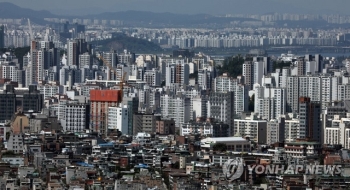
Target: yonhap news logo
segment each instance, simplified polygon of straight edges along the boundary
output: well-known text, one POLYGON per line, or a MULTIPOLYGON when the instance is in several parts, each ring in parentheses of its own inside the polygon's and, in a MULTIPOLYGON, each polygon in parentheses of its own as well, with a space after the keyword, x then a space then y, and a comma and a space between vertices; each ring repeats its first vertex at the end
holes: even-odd
POLYGON ((254 172, 253 171, 257 174, 296 174, 317 175, 330 175, 332 176, 341 174, 342 170, 342 166, 340 165, 297 165, 299 164, 286 166, 284 165, 275 165, 269 164, 271 165, 248 165, 248 170, 250 175, 254 172))
POLYGON ((302 165, 298 164, 288 165, 276 165, 272 164, 268 165, 258 165, 260 164, 249 165, 246 166, 243 159, 238 157, 236 158, 230 159, 225 162, 222 167, 225 178, 229 181, 233 181, 240 178, 244 172, 246 168, 250 174, 294 174, 317 175, 332 175, 330 176, 339 175, 342 173, 342 165, 302 165))
POLYGON ((241 177, 244 171, 244 166, 243 159, 238 157, 234 159, 230 159, 225 162, 223 166, 223 172, 225 176, 226 180, 231 181, 233 181, 241 177))

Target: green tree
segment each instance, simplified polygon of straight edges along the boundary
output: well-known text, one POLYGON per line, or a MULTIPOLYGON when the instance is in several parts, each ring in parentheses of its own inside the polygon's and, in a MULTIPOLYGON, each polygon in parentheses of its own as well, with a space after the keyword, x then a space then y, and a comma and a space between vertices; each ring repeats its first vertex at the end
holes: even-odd
POLYGON ((15 55, 18 59, 18 60, 20 64, 22 68, 23 66, 23 56, 24 56, 28 53, 30 52, 30 48, 29 46, 27 47, 19 47, 14 49, 13 51, 15 55))
POLYGON ((164 180, 165 185, 166 183, 167 189, 170 189, 170 185, 169 176, 164 172, 162 172, 162 177, 164 180))
POLYGON ((217 68, 219 71, 219 75, 221 75, 224 73, 228 73, 230 76, 235 78, 236 77, 242 74, 242 68, 243 64, 245 61, 244 57, 243 57, 239 54, 240 55, 225 58, 225 59, 223 62, 222 66, 217 66, 217 68))
POLYGON ((10 132, 6 132, 6 141, 8 141, 10 136, 10 132))
POLYGON ((227 145, 223 143, 217 143, 213 145, 213 149, 214 151, 218 151, 223 152, 227 150, 227 145))
POLYGON ((248 109, 250 112, 254 112, 255 100, 255 95, 252 95, 252 96, 249 101, 249 104, 248 109))
POLYGON ((177 162, 174 163, 174 168, 179 169, 180 165, 178 160, 177 162))
POLYGON ((293 63, 289 62, 279 61, 274 61, 273 64, 274 71, 276 69, 282 69, 284 67, 288 67, 293 63))
POLYGON ((9 150, 10 151, 7 151, 1 154, 4 156, 12 156, 16 155, 13 151, 9 150))
POLYGON ((60 55, 62 58, 63 54, 65 54, 67 55, 67 52, 64 50, 60 50, 60 55))
POLYGON ((21 47, 13 48, 15 47, 4 48, 0 48, 0 52, 12 52, 18 59, 19 65, 20 63, 21 69, 23 66, 23 56, 24 56, 28 53, 30 52, 30 47, 28 46, 26 47, 21 47))
POLYGON ((262 184, 263 181, 261 177, 257 177, 256 179, 255 177, 254 184, 262 184))
POLYGON ((145 53, 150 52, 148 53, 155 52, 162 52, 163 50, 159 45, 144 39, 141 39, 128 36, 124 34, 118 33, 114 33, 111 39, 100 40, 91 42, 91 44, 96 45, 99 49, 100 50, 108 51, 112 49, 115 50, 120 51, 124 51, 122 50, 126 49, 132 52, 138 52, 145 53))
POLYGON ((196 72, 190 74, 189 77, 190 78, 195 78, 197 82, 198 78, 198 71, 194 71, 196 72))

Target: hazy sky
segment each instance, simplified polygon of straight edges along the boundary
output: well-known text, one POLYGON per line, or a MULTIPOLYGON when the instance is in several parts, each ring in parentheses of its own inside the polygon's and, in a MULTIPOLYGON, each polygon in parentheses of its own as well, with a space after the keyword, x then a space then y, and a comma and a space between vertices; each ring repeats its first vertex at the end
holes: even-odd
POLYGON ((193 14, 202 13, 216 14, 239 13, 246 13, 250 14, 259 13, 280 12, 297 13, 332 13, 347 14, 350 6, 350 0, 0 0, 0 2, 10 2, 24 8, 30 8, 36 10, 48 10, 56 14, 75 14, 79 15, 84 14, 95 14, 107 11, 113 11, 138 10, 158 12, 167 12, 193 14))

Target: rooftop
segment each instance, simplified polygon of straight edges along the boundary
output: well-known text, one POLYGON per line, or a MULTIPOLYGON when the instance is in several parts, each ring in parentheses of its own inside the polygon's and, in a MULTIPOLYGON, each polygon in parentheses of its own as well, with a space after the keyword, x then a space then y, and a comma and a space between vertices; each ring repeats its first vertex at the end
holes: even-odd
POLYGON ((240 141, 247 141, 247 140, 241 137, 210 137, 208 138, 203 139, 200 141, 205 142, 225 142, 240 141))

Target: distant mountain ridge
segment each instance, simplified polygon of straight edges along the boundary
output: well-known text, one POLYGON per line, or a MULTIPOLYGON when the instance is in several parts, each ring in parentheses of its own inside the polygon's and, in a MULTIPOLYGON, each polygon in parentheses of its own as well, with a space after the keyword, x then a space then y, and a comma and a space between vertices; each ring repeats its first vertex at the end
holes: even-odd
POLYGON ((152 20, 156 20, 166 22, 169 20, 184 19, 190 17, 192 18, 190 19, 197 19, 209 17, 213 17, 212 15, 206 14, 196 14, 194 15, 178 14, 166 12, 162 13, 156 13, 148 11, 141 11, 127 10, 129 11, 111 12, 107 12, 94 15, 86 15, 81 17, 84 17, 102 19, 118 19, 120 18, 127 21, 136 21, 144 19, 152 20))
POLYGON ((239 20, 244 21, 249 20, 253 20, 255 19, 243 18, 234 18, 218 17, 208 14, 197 14, 193 15, 187 14, 179 14, 166 12, 164 13, 158 13, 143 11, 135 11, 107 12, 99 14, 93 14, 82 16, 65 16, 52 14, 51 12, 45 10, 39 11, 34 10, 20 7, 11 3, 6 2, 2 2, 0 5, 0 18, 13 18, 17 19, 24 18, 29 18, 35 21, 39 22, 43 22, 44 18, 83 18, 94 19, 121 20, 125 21, 129 23, 146 24, 154 24, 154 23, 166 25, 181 25, 204 24, 216 24, 227 23, 239 20))
POLYGON ((57 16, 45 10, 38 11, 26 8, 22 8, 14 4, 7 2, 1 2, 0 5, 0 18, 11 18, 15 19, 26 18, 31 18, 42 19, 46 17, 52 17, 57 16))
POLYGON ((166 12, 162 13, 157 13, 146 11, 136 11, 128 10, 130 11, 114 12, 108 12, 95 15, 89 15, 81 17, 82 18, 84 17, 102 19, 114 19, 126 21, 131 22, 148 23, 152 24, 153 23, 172 24, 176 25, 191 24, 200 24, 221 23, 225 22, 228 23, 232 21, 253 21, 256 19, 244 18, 238 18, 218 17, 208 14, 196 14, 192 15, 188 14, 178 14, 166 12))

